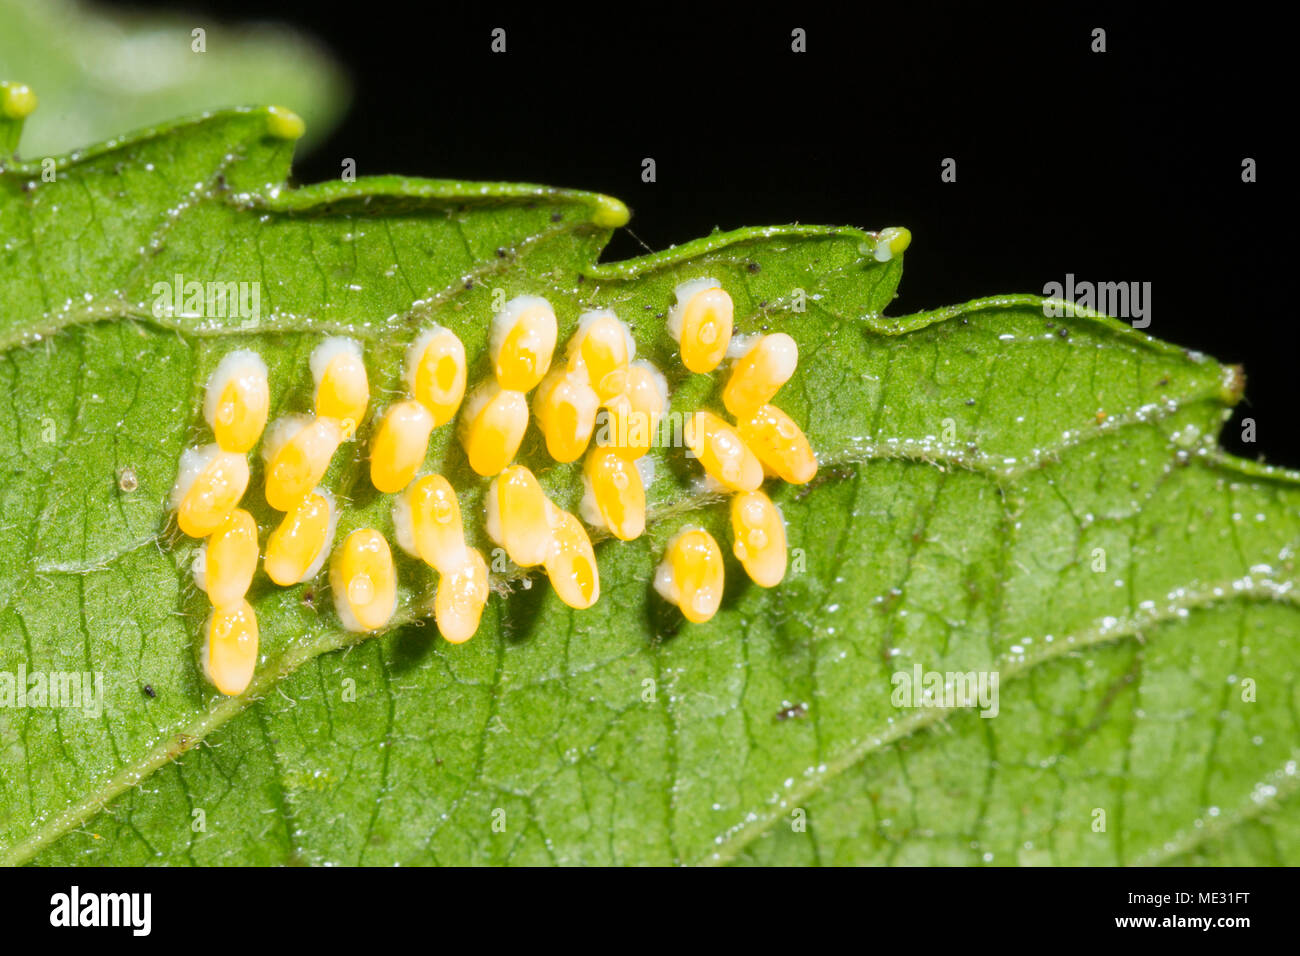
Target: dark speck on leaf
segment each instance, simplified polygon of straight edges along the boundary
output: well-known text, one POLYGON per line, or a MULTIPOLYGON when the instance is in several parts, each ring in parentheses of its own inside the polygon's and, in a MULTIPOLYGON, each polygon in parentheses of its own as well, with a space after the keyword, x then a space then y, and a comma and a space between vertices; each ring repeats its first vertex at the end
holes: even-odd
POLYGON ((969 320, 963 316, 959 321, 960 325, 964 326, 969 324, 969 320))
POLYGON ((553 212, 550 217, 550 222, 560 222, 562 219, 562 214, 559 212, 553 212))
POLYGON ((761 267, 758 263, 754 262, 750 262, 746 265, 748 270, 751 274, 755 274, 761 271, 761 267))
POLYGON ((150 684, 145 684, 142 688, 143 693, 148 697, 152 699, 156 697, 156 693, 150 684))
POLYGON ((314 609, 314 592, 312 589, 308 589, 303 592, 302 599, 302 603, 306 606, 314 609))
POLYGON ((1057 331, 1058 336, 1064 339, 1068 338, 1069 332, 1067 328, 1063 327, 1057 331))
POLYGON ((802 500, 817 487, 829 481, 846 480, 853 477, 856 469, 846 466, 822 470, 809 482, 798 487, 795 493, 796 500, 802 500))
POLYGON ((1157 387, 1163 387, 1169 385, 1169 380, 1168 376, 1163 376, 1156 384, 1157 387))
POLYGON ((35 182, 31 180, 28 180, 23 182, 21 187, 24 192, 32 192, 35 188, 35 182))
POLYGON ((503 247, 498 247, 495 252, 496 256, 499 258, 505 258, 507 255, 507 250, 503 247))
POLYGON ((781 721, 806 717, 808 708, 806 704, 800 703, 801 704, 791 705, 783 708, 776 713, 776 720, 781 721))
POLYGON ((973 398, 969 398, 965 400, 965 405, 972 406, 976 404, 976 400, 973 398))

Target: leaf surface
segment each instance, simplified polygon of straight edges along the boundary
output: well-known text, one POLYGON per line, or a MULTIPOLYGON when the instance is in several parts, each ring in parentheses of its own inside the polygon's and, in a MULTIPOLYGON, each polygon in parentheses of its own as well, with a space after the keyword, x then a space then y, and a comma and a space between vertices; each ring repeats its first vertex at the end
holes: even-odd
MULTIPOLYGON (((878 260, 876 234, 848 228, 784 227, 721 233, 628 263, 598 264, 599 252, 626 212, 606 196, 540 187, 381 178, 287 189, 291 143, 271 136, 267 110, 244 110, 168 127, 61 162, 56 183, 12 163, 0 176, 0 398, 11 410, 0 422, 0 671, 97 671, 105 674, 103 714, 0 707, 0 860, 47 863, 486 863, 924 862, 981 863, 1294 862, 1297 856, 1294 551, 1300 530, 1296 476, 1228 458, 1215 437, 1242 384, 1240 373, 1094 314, 1051 319, 1036 296, 1008 296, 897 319, 884 315, 901 275, 901 257, 878 260), (206 600, 189 578, 197 543, 177 535, 165 504, 182 448, 209 439, 199 410, 206 376, 232 347, 255 347, 270 365, 273 415, 310 409, 309 353, 325 333, 346 332, 364 341, 372 386, 371 416, 325 477, 344 504, 339 531, 376 526, 392 539, 391 498, 370 488, 364 451, 376 410, 401 396, 401 354, 421 328, 436 320, 465 340, 473 382, 487 375, 486 340, 494 295, 545 294, 556 307, 564 341, 585 308, 613 308, 632 325, 639 353, 667 372, 674 413, 719 406, 720 376, 687 375, 663 326, 676 284, 709 274, 735 298, 738 332, 785 330, 800 344, 800 369, 776 400, 809 434, 822 469, 812 485, 772 489, 786 516, 794 563, 785 583, 768 591, 749 585, 732 559, 723 609, 708 625, 682 625, 649 587, 663 544, 688 521, 728 542, 724 501, 702 490, 681 448, 657 449, 648 533, 637 542, 598 542, 603 597, 593 610, 571 612, 540 577, 500 573, 479 633, 468 645, 447 646, 425 618, 434 575, 399 557, 399 613, 388 632, 366 641, 340 631, 325 580, 282 590, 260 576, 249 595, 261 622, 263 658, 247 695, 221 699, 197 667, 206 600), (917 665, 935 672, 998 672, 999 713, 893 704, 894 676, 917 665), (176 278, 260 283, 260 322, 155 311, 156 285, 176 278), (139 478, 132 492, 118 485, 124 467, 139 478)), ((435 433, 427 463, 459 488, 466 516, 480 515, 482 491, 448 425, 435 433)), ((550 464, 533 430, 520 453, 559 505, 575 511, 582 488, 574 467, 550 464)), ((278 519, 262 500, 259 462, 245 500, 265 535, 278 519)), ((491 547, 471 517, 473 543, 491 547)))
POLYGON ((308 124, 305 146, 317 142, 341 116, 349 101, 348 84, 339 66, 314 42, 274 23, 230 24, 199 13, 113 12, 80 0, 0 0, 0 76, 20 78, 40 93, 45 106, 32 116, 24 135, 24 152, 28 159, 54 155, 185 115, 252 102, 279 104, 300 114, 308 124), (203 52, 195 50, 201 28, 203 52))

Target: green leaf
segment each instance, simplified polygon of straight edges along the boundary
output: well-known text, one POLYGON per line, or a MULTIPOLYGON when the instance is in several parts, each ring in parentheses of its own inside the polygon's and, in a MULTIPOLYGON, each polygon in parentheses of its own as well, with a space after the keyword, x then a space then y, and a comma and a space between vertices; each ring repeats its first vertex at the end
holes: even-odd
POLYGON ((51 156, 179 116, 250 103, 278 103, 304 117, 310 130, 303 146, 311 146, 330 130, 348 105, 348 82, 328 54, 310 40, 273 23, 231 25, 198 13, 114 12, 77 0, 0 0, 0 76, 20 78, 39 92, 46 106, 33 117, 23 139, 27 158, 51 156), (194 30, 203 29, 203 52, 196 52, 194 30))
MULTIPOLYGON (((1298 862, 1294 550, 1299 534, 1297 475, 1234 460, 1217 448, 1216 433, 1243 386, 1240 373, 1092 313, 1055 319, 1034 296, 1008 296, 898 319, 885 316, 902 271, 873 234, 850 228, 782 227, 721 233, 627 263, 598 264, 600 250, 626 213, 615 199, 563 189, 386 178, 285 189, 291 148, 274 113, 247 109, 155 131, 60 162, 56 182, 41 182, 39 166, 8 166, 0 175, 0 396, 11 412, 0 421, 0 670, 103 672, 103 713, 0 707, 0 860, 12 863, 507 863, 922 862, 981 863, 1298 862), (370 640, 340 632, 325 580, 284 590, 259 577, 249 595, 261 622, 263 658, 248 693, 225 700, 206 684, 197 663, 205 600, 189 580, 197 543, 177 535, 165 504, 182 448, 205 439, 201 387, 230 348, 256 347, 270 365, 273 415, 310 407, 309 353, 325 332, 348 332, 365 342, 375 407, 400 394, 401 353, 422 325, 435 320, 461 335, 480 379, 493 292, 546 294, 568 336, 584 308, 611 307, 632 324, 639 352, 668 373, 675 413, 718 404, 718 377, 686 375, 663 325, 676 283, 711 274, 735 297, 739 332, 783 329, 799 341, 801 367, 777 398, 818 449, 821 473, 809 486, 772 488, 790 527, 791 574, 771 591, 751 586, 731 559, 723 610, 707 625, 682 624, 649 586, 665 540, 689 521, 728 541, 724 502, 700 490, 681 448, 657 449, 649 528, 642 540, 598 543, 602 600, 584 613, 562 606, 541 576, 499 575, 478 636, 460 647, 443 643, 423 610, 435 579, 422 565, 399 557, 400 610, 390 631, 370 640), (153 312, 154 284, 174 278, 261 283, 261 323, 153 312), (917 665, 934 672, 997 672, 1001 684, 996 718, 963 707, 895 707, 893 677, 917 665)), ((345 501, 339 531, 371 525, 391 536, 390 498, 369 487, 364 456, 370 421, 337 457, 325 482, 345 501)), ((448 426, 435 432, 428 463, 460 488, 470 536, 482 546, 481 490, 448 426)), ((533 432, 521 452, 560 506, 575 509, 580 490, 573 466, 551 465, 533 432)), ((274 524, 256 466, 246 502, 265 534, 274 524)))

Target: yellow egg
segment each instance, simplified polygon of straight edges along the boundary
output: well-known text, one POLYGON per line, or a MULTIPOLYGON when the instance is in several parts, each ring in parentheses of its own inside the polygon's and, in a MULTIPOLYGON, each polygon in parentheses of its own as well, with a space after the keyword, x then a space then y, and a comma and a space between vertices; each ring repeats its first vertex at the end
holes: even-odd
POLYGON ((209 379, 205 393, 204 416, 214 433, 218 446, 225 451, 245 454, 255 446, 266 424, 269 405, 268 373, 265 363, 259 355, 249 350, 238 350, 225 355, 209 379))
POLYGON ((248 601, 240 600, 237 604, 215 608, 205 623, 205 641, 202 661, 205 674, 218 691, 227 696, 237 696, 247 688, 254 674, 258 656, 259 633, 256 615, 248 601))
POLYGON ((780 511, 762 490, 735 494, 731 499, 730 514, 733 536, 733 551, 753 581, 765 588, 773 587, 783 579, 787 564, 787 552, 785 526, 780 511))
POLYGON ((464 406, 460 420, 459 434, 471 467, 478 474, 485 477, 497 474, 513 460, 526 431, 528 419, 528 404, 523 392, 502 389, 496 383, 488 383, 476 389, 464 406))
POLYGON ((596 392, 581 374, 557 369, 545 378, 534 395, 533 411, 546 442, 549 454, 558 462, 569 462, 577 460, 589 444, 595 425, 599 402, 596 392))
POLYGON ((271 579, 278 585, 287 586, 310 580, 319 572, 333 538, 336 516, 332 495, 317 487, 288 510, 280 524, 270 535, 267 542, 264 568, 271 579))
POLYGON ((368 379, 360 344, 351 338, 333 337, 324 341, 313 351, 309 362, 315 383, 314 407, 317 416, 331 418, 339 422, 344 438, 350 437, 363 419, 369 399, 368 379))
POLYGON ((458 499, 450 483, 442 475, 426 475, 416 480, 395 500, 393 511, 398 543, 407 553, 419 558, 443 574, 463 565, 465 545, 462 517, 458 499))
POLYGON ((723 402, 728 411, 738 418, 752 414, 772 399, 780 388, 791 378, 797 366, 798 348, 793 338, 783 333, 760 336, 735 364, 723 392, 723 402))
POLYGON ((582 373, 601 402, 614 395, 614 386, 606 381, 610 373, 626 368, 635 356, 635 343, 626 325, 610 310, 584 312, 580 317, 578 329, 568 343, 568 371, 582 373))
POLYGON ((233 605, 244 598, 256 569, 259 556, 258 533, 254 519, 246 510, 236 508, 228 514, 221 525, 209 537, 204 546, 201 570, 196 569, 199 586, 205 590, 212 604, 218 608, 233 605))
POLYGON ((637 464, 622 457, 612 449, 594 448, 589 453, 584 463, 584 496, 581 514, 593 525, 605 528, 622 540, 633 540, 645 532, 646 502, 645 490, 637 464))
POLYGON ((817 462, 807 438, 795 422, 780 409, 772 405, 764 405, 751 415, 740 420, 737 431, 767 471, 792 484, 804 484, 811 480, 817 472, 817 462))
POLYGON ((763 478, 762 467, 758 459, 742 439, 738 431, 713 413, 706 411, 696 411, 687 422, 684 435, 688 447, 699 460, 708 475, 728 489, 735 491, 753 491, 761 485, 763 478))
POLYGON ((198 448, 187 449, 182 455, 179 472, 171 496, 172 505, 176 508, 179 528, 187 535, 198 538, 206 537, 218 529, 238 504, 248 484, 250 470, 243 454, 222 451, 215 443, 198 448))
POLYGON ((462 341, 450 330, 437 325, 420 335, 407 351, 406 380, 414 397, 429 410, 436 428, 451 420, 459 408, 465 393, 467 377, 466 355, 462 341))
POLYGON ((599 572, 590 539, 579 521, 572 514, 553 508, 549 523, 552 527, 550 547, 544 561, 545 569, 555 592, 565 604, 576 609, 588 609, 598 600, 600 592, 599 572))
POLYGON ((644 456, 656 442, 658 425, 668 406, 668 393, 665 378, 649 362, 637 361, 625 368, 611 373, 605 378, 615 392, 605 403, 607 414, 606 424, 598 436, 603 446, 612 448, 620 455, 631 460, 644 456))
POLYGON ((406 487, 424 463, 434 422, 433 414, 419 401, 407 400, 395 404, 388 409, 371 441, 370 476, 375 488, 384 493, 394 493, 406 487))
POLYGON ((351 533, 335 551, 331 560, 330 581, 336 608, 345 629, 355 632, 372 632, 386 625, 393 615, 396 605, 396 575, 390 548, 382 535, 374 529, 360 529, 351 533))
POLYGON ((732 335, 734 306, 730 297, 713 278, 700 278, 680 284, 675 291, 676 303, 669 312, 667 330, 678 342, 683 363, 691 372, 709 373, 718 366, 727 352, 732 335))
POLYGON ((527 467, 515 465, 505 469, 492 481, 485 499, 486 517, 486 531, 490 538, 505 549, 509 558, 522 568, 543 564, 552 538, 552 531, 549 520, 552 507, 540 485, 527 467))
POLYGON ((713 537, 705 530, 693 526, 684 529, 669 542, 663 559, 656 571, 654 586, 661 596, 678 607, 686 619, 694 623, 704 623, 711 619, 719 609, 725 584, 725 571, 721 551, 713 537))
POLYGON ((523 295, 510 300, 494 317, 490 341, 490 354, 497 382, 502 389, 526 392, 538 384, 549 369, 557 339, 557 324, 554 312, 546 299, 537 296, 523 295))
POLYGON ((459 644, 469 640, 478 629, 481 615, 489 594, 487 565, 481 553, 473 548, 465 547, 459 562, 441 573, 435 596, 435 619, 442 636, 451 643, 459 644))
POLYGON ((340 422, 332 417, 309 419, 299 416, 276 421, 261 449, 267 462, 265 473, 265 495, 267 503, 276 510, 285 511, 293 507, 318 484, 328 468, 331 458, 344 437, 340 422))

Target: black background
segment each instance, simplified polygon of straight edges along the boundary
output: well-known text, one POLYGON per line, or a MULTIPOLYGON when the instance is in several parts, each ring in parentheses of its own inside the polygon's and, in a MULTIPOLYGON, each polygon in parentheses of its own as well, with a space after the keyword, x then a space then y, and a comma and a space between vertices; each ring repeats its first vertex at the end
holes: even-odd
POLYGON ((1093 4, 1072 9, 1018 10, 985 6, 729 5, 723 10, 644 3, 592 7, 264 2, 223 0, 181 4, 201 17, 282 21, 321 39, 351 73, 355 100, 340 128, 295 168, 299 182, 337 177, 343 157, 355 158, 359 172, 534 182, 596 190, 623 198, 633 209, 631 228, 615 236, 605 258, 625 258, 722 228, 794 222, 909 227, 914 235, 895 315, 997 293, 1035 292, 1073 272, 1079 280, 1152 282, 1151 335, 1246 366, 1246 400, 1224 432, 1225 445, 1240 454, 1300 468, 1300 440, 1292 423, 1295 309, 1284 287, 1284 166, 1278 130, 1294 124, 1287 30, 1253 5, 1144 12, 1093 4), (507 54, 490 52, 491 29, 507 29, 507 54), (1257 420, 1257 442, 1240 442, 1243 416, 1257 420), (957 159, 957 183, 940 182, 943 158, 957 159), (791 53, 792 28, 807 30, 807 53, 791 53), (1257 160, 1258 182, 1241 182, 1242 158, 1257 160), (1094 27, 1107 30, 1107 53, 1090 52, 1094 27), (657 182, 641 182, 641 160, 656 159, 657 182))
POLYGON ((986 868, 976 875, 962 868, 892 868, 888 874, 846 878, 826 870, 802 870, 789 876, 754 870, 733 870, 725 882, 699 869, 667 877, 676 893, 665 896, 666 877, 579 872, 546 873, 544 884, 530 871, 473 868, 422 879, 391 869, 303 868, 290 874, 270 869, 192 868, 171 869, 50 869, 0 870, 6 945, 54 942, 109 947, 148 945, 187 946, 218 939, 250 951, 259 945, 313 953, 364 952, 488 943, 497 948, 533 952, 573 939, 604 939, 616 944, 634 938, 671 945, 671 939, 724 940, 734 947, 787 953, 822 948, 839 939, 862 951, 878 946, 881 939, 929 953, 955 941, 964 948, 1010 945, 1020 951, 1129 938, 1127 950, 1223 951, 1294 935, 1294 902, 1275 872, 1264 869, 1109 868, 1081 869, 986 868), (76 884, 80 893, 150 892, 152 933, 139 939, 126 928, 51 928, 52 897, 76 884), (1174 928, 1116 927, 1116 917, 1248 917, 1250 927, 1174 928), (1152 906, 1130 902, 1130 894, 1172 894, 1243 893, 1231 903, 1152 906))

